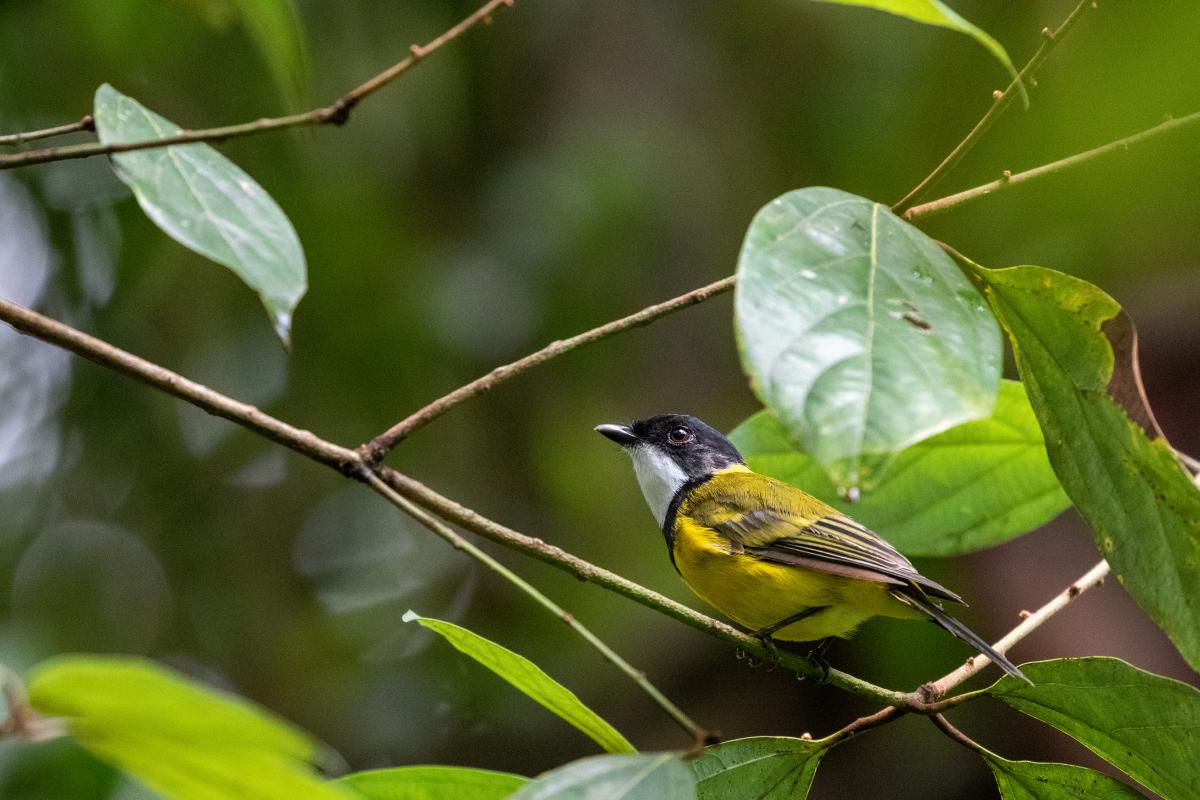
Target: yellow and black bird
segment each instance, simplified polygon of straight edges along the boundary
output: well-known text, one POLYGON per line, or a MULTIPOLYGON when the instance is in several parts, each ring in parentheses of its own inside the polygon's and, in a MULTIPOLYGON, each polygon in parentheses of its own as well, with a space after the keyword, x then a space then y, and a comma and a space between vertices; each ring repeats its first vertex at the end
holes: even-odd
POLYGON ((702 599, 765 641, 815 641, 850 636, 861 623, 877 615, 907 619, 929 618, 988 657, 1010 675, 1028 680, 1011 661, 941 608, 939 600, 964 603, 957 594, 918 573, 908 559, 878 535, 805 491, 749 470, 736 447, 719 432, 692 415, 667 414, 629 424, 602 424, 595 430, 623 447, 631 457, 640 488, 663 532, 673 564, 689 587, 702 599))

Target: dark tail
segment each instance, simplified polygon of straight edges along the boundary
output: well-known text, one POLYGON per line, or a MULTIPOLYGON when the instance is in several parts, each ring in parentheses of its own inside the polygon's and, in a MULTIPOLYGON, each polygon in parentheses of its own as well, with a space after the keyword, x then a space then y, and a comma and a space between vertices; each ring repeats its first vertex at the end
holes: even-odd
POLYGON ((920 591, 910 589, 906 591, 898 587, 890 592, 898 599, 923 611, 938 625, 953 635, 969 644, 1008 674, 1032 684, 1025 674, 1004 655, 996 651, 984 640, 959 621, 948 614, 920 591))

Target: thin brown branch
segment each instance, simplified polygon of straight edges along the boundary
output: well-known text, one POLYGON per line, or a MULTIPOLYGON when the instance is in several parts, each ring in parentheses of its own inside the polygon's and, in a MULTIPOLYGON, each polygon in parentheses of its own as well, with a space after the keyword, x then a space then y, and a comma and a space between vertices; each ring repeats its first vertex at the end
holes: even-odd
POLYGON ((884 725, 903 715, 907 712, 895 706, 888 706, 872 714, 858 718, 824 739, 832 745, 840 742, 871 729, 884 725))
POLYGON ((702 747, 713 740, 713 736, 690 718, 649 681, 645 674, 631 665, 577 619, 529 583, 439 520, 398 493, 374 472, 368 472, 366 478, 369 486, 394 506, 455 548, 466 553, 525 593, 546 610, 566 624, 600 653, 603 657, 633 680, 667 715, 692 737, 693 744, 702 747))
POLYGON ((4 135, 0 135, 0 145, 13 146, 18 146, 26 142, 54 137, 80 131, 95 131, 94 118, 90 114, 84 116, 78 121, 44 129, 4 135))
POLYGON ((1006 172, 1000 179, 922 204, 913 206, 901 215, 906 221, 945 212, 996 192, 1081 165, 1099 157, 1116 152, 1127 152, 1131 147, 1163 134, 1200 122, 1200 111, 1177 119, 1170 119, 1144 131, 1068 157, 1015 174, 1006 172))
POLYGON ((558 340, 531 354, 511 363, 501 366, 424 406, 359 448, 359 453, 368 464, 377 464, 401 441, 411 433, 465 401, 488 391, 498 385, 532 368, 585 345, 600 341, 621 332, 644 325, 686 307, 697 304, 730 290, 734 286, 735 276, 730 276, 671 299, 648 307, 628 316, 605 324, 564 340, 558 340))
MULTIPOLYGON (((912 712, 927 715, 938 715, 944 711, 980 696, 982 692, 969 692, 947 698, 945 694, 979 672, 991 662, 985 656, 977 655, 969 658, 964 665, 935 681, 926 684, 906 697, 906 703, 900 707, 886 707, 870 715, 858 718, 828 737, 833 744, 866 730, 885 724, 906 713, 912 712)), ((1102 584, 1109 571, 1107 561, 1101 561, 1035 612, 1022 612, 1020 623, 992 646, 1000 654, 1006 654, 1012 647, 1055 615, 1085 591, 1102 584)))
MULTIPOLYGON (((12 325, 16 330, 68 350, 95 363, 134 378, 211 413, 231 421, 357 480, 366 481, 370 471, 356 451, 345 448, 281 421, 252 406, 233 399, 164 368, 22 306, 0 298, 0 319, 12 325)), ((442 496, 417 481, 388 468, 379 469, 380 476, 401 495, 438 516, 514 550, 530 555, 584 580, 595 583, 764 659, 771 656, 758 639, 642 586, 537 539, 512 530, 442 496)), ((831 686, 886 704, 905 706, 912 704, 912 695, 883 688, 838 670, 824 670, 801 656, 780 651, 778 664, 807 678, 826 677, 831 686)))
POLYGON ((1022 85, 1035 86, 1034 75, 1056 45, 1071 29, 1086 10, 1095 6, 1096 0, 1081 0, 1060 26, 1052 32, 1048 27, 1042 30, 1043 40, 1031 58, 1004 91, 995 93, 992 104, 986 113, 960 143, 919 183, 907 194, 892 206, 892 210, 898 214, 905 211, 934 186, 961 160, 988 131, 1009 106, 1022 85))
MULTIPOLYGON (((1022 614, 1022 621, 992 646, 998 652, 1005 655, 1015 645, 1051 618, 1084 592, 1103 583, 1110 570, 1107 561, 1102 560, 1082 576, 1036 611, 1027 615, 1022 614)), ((986 656, 978 655, 969 658, 967 663, 928 686, 928 694, 934 698, 941 698, 948 692, 979 672, 991 662, 986 656)))
POLYGON ((454 40, 479 23, 489 21, 495 13, 514 4, 515 0, 490 0, 470 15, 425 45, 411 45, 408 56, 340 97, 332 103, 306 112, 273 118, 264 118, 241 124, 194 130, 186 130, 169 137, 125 142, 91 143, 26 151, 22 153, 0 156, 0 170, 50 162, 199 142, 217 142, 285 128, 331 124, 340 126, 348 120, 351 110, 367 97, 414 67, 435 51, 454 40))
POLYGON ((982 753, 986 754, 988 751, 952 724, 941 714, 934 714, 929 717, 932 724, 952 740, 961 745, 978 753, 982 753))
POLYGON ((153 387, 199 407, 211 414, 225 418, 267 438, 348 475, 358 470, 358 458, 355 452, 324 440, 309 431, 296 428, 265 413, 253 406, 233 399, 196 382, 16 303, 0 298, 0 318, 18 331, 50 343, 103 366, 134 378, 153 387))

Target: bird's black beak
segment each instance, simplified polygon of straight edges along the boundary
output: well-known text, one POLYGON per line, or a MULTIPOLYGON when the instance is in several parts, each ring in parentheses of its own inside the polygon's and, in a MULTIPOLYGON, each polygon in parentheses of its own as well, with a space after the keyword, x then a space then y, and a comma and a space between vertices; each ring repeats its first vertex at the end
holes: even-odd
POLYGON ((624 447, 632 445, 639 441, 638 437, 629 426, 616 424, 602 424, 595 427, 595 431, 609 439, 624 447))

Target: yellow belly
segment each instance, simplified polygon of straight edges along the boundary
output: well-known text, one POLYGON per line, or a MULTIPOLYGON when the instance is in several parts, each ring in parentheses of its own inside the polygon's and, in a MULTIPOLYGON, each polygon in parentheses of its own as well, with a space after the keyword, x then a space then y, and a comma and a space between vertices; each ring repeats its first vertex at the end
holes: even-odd
POLYGON ((766 562, 749 555, 730 552, 726 541, 712 530, 696 525, 686 518, 679 518, 674 539, 675 564, 684 580, 702 600, 751 631, 771 626, 807 608, 829 607, 823 611, 781 629, 771 636, 776 639, 791 641, 812 641, 830 636, 849 637, 862 622, 876 615, 918 619, 922 614, 892 597, 885 583, 849 578, 799 567, 766 562))

